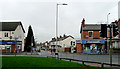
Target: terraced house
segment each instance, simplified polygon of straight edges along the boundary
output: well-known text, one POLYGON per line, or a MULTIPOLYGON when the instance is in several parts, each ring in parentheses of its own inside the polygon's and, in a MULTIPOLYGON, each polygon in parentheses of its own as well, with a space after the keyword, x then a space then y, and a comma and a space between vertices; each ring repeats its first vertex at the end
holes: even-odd
POLYGON ((3 52, 15 52, 15 49, 17 53, 18 51, 18 53, 22 51, 24 51, 24 35, 25 31, 21 22, 0 22, 0 50, 3 52))
MULTIPOLYGON (((85 24, 85 20, 83 19, 81 26, 81 32, 80 30, 81 36, 81 42, 80 49, 81 47, 80 51, 81 49, 83 53, 89 53, 94 52, 92 53, 97 53, 101 52, 102 53, 107 52, 108 49, 109 51, 110 47, 110 39, 109 41, 110 37, 110 31, 108 28, 108 40, 107 42, 107 38, 105 38, 101 37, 101 24, 85 24)), ((119 35, 115 37, 114 38, 112 33, 112 47, 116 48, 120 48, 120 19, 117 21, 111 23, 116 23, 118 25, 119 29, 119 35)))

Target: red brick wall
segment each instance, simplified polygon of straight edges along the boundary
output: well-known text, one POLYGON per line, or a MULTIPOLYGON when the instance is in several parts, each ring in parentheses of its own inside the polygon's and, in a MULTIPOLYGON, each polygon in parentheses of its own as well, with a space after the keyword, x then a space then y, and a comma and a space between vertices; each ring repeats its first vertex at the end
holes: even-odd
POLYGON ((89 35, 88 31, 82 31, 81 36, 82 38, 80 39, 88 39, 89 35), (88 36, 88 37, 87 38, 87 36, 88 36))
POLYGON ((11 45, 11 52, 14 52, 15 48, 15 45, 11 45))
POLYGON ((8 50, 2 50, 2 52, 6 52, 6 53, 11 51, 9 50, 11 49, 6 49, 8 50))
POLYGON ((65 52, 70 52, 71 50, 71 48, 65 48, 65 52))
POLYGON ((90 38, 89 37, 89 32, 87 31, 82 31, 81 35, 81 39, 93 39, 94 37, 95 40, 95 38, 99 39, 100 37, 100 32, 98 31, 93 31, 93 38, 90 38))
POLYGON ((93 38, 95 38, 99 39, 100 37, 100 32, 98 31, 93 31, 93 38))
POLYGON ((76 47, 77 53, 82 53, 82 45, 80 44, 76 44, 76 47))

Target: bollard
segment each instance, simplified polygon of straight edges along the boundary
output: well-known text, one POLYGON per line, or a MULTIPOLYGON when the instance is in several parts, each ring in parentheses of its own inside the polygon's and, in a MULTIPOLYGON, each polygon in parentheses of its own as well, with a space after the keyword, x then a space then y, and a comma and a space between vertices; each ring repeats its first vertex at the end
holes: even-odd
POLYGON ((82 64, 84 64, 84 61, 82 61, 82 64))
POLYGON ((103 68, 104 67, 104 63, 101 63, 101 67, 103 68))

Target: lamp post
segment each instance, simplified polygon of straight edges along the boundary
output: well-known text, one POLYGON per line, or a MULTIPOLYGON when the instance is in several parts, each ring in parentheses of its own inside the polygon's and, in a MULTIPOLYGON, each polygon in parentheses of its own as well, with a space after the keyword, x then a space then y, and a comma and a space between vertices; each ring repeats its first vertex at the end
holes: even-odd
MULTIPOLYGON (((108 27, 107 29, 107 51, 110 55, 109 45, 108 36, 108 27)), ((111 14, 109 12, 107 15, 107 27, 109 22, 108 16, 111 14)))
MULTIPOLYGON (((109 50, 108 50, 110 57, 110 63, 112 66, 112 35, 111 31, 112 27, 112 24, 108 25, 109 21, 108 20, 108 16, 111 14, 109 13, 108 12, 107 19, 107 25, 110 29, 110 46, 108 46, 109 42, 107 42, 107 46, 109 50)), ((108 29, 107 31, 107 41, 108 39, 108 29)))
POLYGON ((56 51, 55 55, 57 55, 56 57, 58 57, 58 52, 57 42, 58 30, 58 6, 61 5, 68 5, 64 3, 60 4, 57 4, 56 7, 56 51))

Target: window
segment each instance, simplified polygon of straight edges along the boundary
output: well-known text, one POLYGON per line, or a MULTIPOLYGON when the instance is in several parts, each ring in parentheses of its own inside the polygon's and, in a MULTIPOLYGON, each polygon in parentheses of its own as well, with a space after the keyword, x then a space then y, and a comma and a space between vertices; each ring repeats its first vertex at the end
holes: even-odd
POLYGON ((92 37, 93 33, 94 32, 89 32, 89 37, 92 37))
POLYGON ((14 32, 11 33, 14 34, 14 32))
POLYGON ((100 36, 101 38, 102 36, 101 33, 102 34, 100 30, 100 36))
POLYGON ((5 33, 4 36, 7 37, 8 37, 8 33, 5 33))

